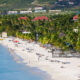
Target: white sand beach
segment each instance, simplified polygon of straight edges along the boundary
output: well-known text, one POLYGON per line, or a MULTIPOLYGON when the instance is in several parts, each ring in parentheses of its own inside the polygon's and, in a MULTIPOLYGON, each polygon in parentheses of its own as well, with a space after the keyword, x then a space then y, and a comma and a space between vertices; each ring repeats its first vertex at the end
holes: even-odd
MULTIPOLYGON (((80 80, 80 58, 52 58, 52 55, 49 51, 48 53, 48 49, 41 47, 40 46, 40 45, 33 42, 30 43, 29 41, 24 41, 20 39, 16 39, 20 42, 19 43, 15 43, 13 40, 13 38, 5 38, 4 40, 0 41, 1 44, 9 48, 10 50, 11 48, 14 52, 13 55, 17 55, 23 59, 23 60, 22 62, 31 67, 36 67, 43 71, 44 71, 50 75, 52 79, 53 80, 80 80)), ((16 59, 18 63, 20 62, 16 59)))

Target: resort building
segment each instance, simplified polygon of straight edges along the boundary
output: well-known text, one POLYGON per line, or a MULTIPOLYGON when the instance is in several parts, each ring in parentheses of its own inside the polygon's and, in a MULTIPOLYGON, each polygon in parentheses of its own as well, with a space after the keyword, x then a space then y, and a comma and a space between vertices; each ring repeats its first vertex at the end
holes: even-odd
POLYGON ((38 13, 43 13, 47 11, 45 10, 36 10, 33 12, 38 13))
POLYGON ((60 10, 49 10, 49 13, 60 13, 62 11, 60 10))
POLYGON ((2 38, 7 38, 7 32, 2 32, 2 38))
POLYGON ((32 11, 30 10, 28 11, 20 11, 20 14, 25 14, 32 13, 32 11))
POLYGON ((43 7, 35 7, 34 9, 35 11, 38 10, 43 10, 43 7))
POLYGON ((42 13, 47 11, 42 8, 44 7, 35 7, 34 10, 35 13, 37 13, 41 12, 42 13))
POLYGON ((74 5, 74 2, 69 1, 70 6, 71 5, 74 5))
POLYGON ((7 14, 18 14, 18 11, 8 11, 7 14))

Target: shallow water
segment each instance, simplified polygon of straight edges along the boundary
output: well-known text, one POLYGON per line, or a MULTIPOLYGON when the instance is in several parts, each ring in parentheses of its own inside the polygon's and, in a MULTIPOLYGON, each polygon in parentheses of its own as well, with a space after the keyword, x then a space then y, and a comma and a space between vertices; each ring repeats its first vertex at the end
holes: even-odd
POLYGON ((36 68, 31 68, 27 66, 27 68, 24 64, 20 64, 16 63, 16 60, 15 62, 12 56, 11 56, 7 48, 4 47, 0 45, 0 80, 45 80, 46 75, 45 72, 43 72, 39 70, 36 68))

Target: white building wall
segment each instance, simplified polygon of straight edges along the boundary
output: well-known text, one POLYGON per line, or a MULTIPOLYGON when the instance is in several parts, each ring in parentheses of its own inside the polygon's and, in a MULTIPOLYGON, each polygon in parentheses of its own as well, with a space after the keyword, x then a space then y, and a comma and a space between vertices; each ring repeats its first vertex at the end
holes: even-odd
POLYGON ((46 10, 36 10, 33 12, 37 13, 41 12, 42 13, 46 12, 46 10))
POLYGON ((7 32, 2 32, 2 38, 7 38, 7 32))
POLYGON ((23 14, 32 13, 32 11, 20 11, 20 14, 23 14))
POLYGON ((49 10, 50 13, 55 12, 61 12, 61 10, 49 10))
POLYGON ((18 11, 8 11, 8 14, 18 14, 18 11))
POLYGON ((35 7, 34 10, 42 10, 44 8, 42 7, 35 7))

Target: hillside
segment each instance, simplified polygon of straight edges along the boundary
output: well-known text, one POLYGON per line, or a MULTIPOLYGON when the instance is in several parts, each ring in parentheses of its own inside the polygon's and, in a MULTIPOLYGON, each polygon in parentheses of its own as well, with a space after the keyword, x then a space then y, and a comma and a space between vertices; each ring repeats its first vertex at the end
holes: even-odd
POLYGON ((45 8, 52 9, 61 9, 72 8, 79 9, 80 1, 80 0, 13 0, 15 1, 9 0, 0 0, 0 10, 8 10, 12 9, 10 10, 15 9, 13 10, 18 9, 23 10, 29 7, 42 6, 45 8))
POLYGON ((20 9, 29 7, 30 5, 34 0, 13 0, 15 1, 9 0, 0 0, 0 9, 6 9, 4 10, 9 9, 20 9))

